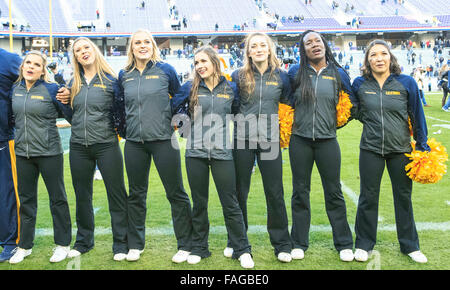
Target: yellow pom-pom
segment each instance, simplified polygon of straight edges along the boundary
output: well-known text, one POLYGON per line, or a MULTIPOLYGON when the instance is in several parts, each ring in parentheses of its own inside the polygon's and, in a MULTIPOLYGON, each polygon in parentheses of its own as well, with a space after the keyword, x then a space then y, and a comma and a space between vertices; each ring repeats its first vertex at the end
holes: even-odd
POLYGON ((232 80, 231 76, 227 73, 223 73, 223 77, 224 75, 225 77, 228 81, 232 81, 232 80))
POLYGON ((431 151, 424 151, 424 152, 415 150, 415 142, 410 142, 414 150, 409 154, 405 154, 412 161, 408 164, 405 167, 408 177, 415 181, 423 184, 436 183, 440 180, 447 171, 447 167, 445 163, 448 159, 448 155, 445 146, 442 145, 433 138, 432 138, 427 141, 428 146, 430 147, 431 151))
POLYGON ((288 105, 280 103, 279 106, 279 110, 278 114, 279 118, 280 136, 280 147, 283 148, 287 148, 289 145, 290 138, 292 130, 292 126, 294 117, 294 109, 288 105))
POLYGON ((347 93, 343 91, 342 90, 339 94, 339 100, 336 109, 337 127, 340 127, 346 124, 351 115, 350 110, 353 106, 347 93))

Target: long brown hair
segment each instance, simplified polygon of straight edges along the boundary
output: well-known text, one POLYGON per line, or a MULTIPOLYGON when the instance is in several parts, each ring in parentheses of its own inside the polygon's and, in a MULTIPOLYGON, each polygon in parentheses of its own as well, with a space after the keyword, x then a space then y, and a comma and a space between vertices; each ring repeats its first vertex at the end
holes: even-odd
POLYGON ((245 39, 244 52, 244 65, 239 72, 239 85, 241 90, 245 91, 248 95, 250 97, 253 92, 255 88, 255 83, 253 67, 253 61, 249 56, 250 42, 252 38, 256 36, 260 36, 264 37, 269 47, 269 51, 268 64, 271 70, 271 76, 274 71, 281 65, 276 56, 274 44, 272 40, 267 34, 259 32, 248 34, 245 39))
POLYGON ((80 92, 82 83, 81 77, 81 73, 83 70, 82 65, 78 61, 75 55, 74 47, 77 42, 83 40, 88 42, 93 48, 95 56, 95 61, 94 63, 96 70, 98 76, 102 85, 103 85, 103 78, 107 78, 106 74, 116 77, 115 73, 111 67, 107 62, 100 51, 98 47, 89 39, 85 37, 78 37, 73 43, 71 47, 72 58, 73 68, 73 75, 70 99, 71 104, 73 104, 73 100, 76 95, 80 92))
MULTIPOLYGON (((195 63, 195 55, 202 52, 206 54, 209 58, 212 64, 214 69, 213 76, 219 79, 222 74, 221 67, 220 63, 221 63, 218 53, 212 47, 207 45, 208 46, 203 46, 194 51, 194 65, 195 63)), ((189 100, 190 98, 189 106, 189 110, 192 116, 194 112, 194 108, 198 105, 198 89, 202 79, 198 72, 196 71, 194 66, 193 78, 192 83, 192 87, 190 91, 189 100)))
POLYGON ((396 57, 395 56, 391 51, 389 44, 383 40, 379 39, 376 39, 369 43, 367 47, 366 52, 364 57, 364 61, 363 65, 361 69, 362 76, 367 78, 372 76, 372 70, 368 59, 371 48, 375 46, 376 45, 383 45, 387 50, 390 56, 390 68, 389 66, 390 73, 396 74, 397 75, 401 74, 401 68, 396 57))

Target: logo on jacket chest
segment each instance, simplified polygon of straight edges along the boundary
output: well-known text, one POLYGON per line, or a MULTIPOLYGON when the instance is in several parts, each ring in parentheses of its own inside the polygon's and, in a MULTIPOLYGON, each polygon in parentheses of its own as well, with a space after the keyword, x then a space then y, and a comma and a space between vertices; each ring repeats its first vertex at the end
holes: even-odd
POLYGON ((106 89, 106 86, 101 84, 95 84, 92 86, 104 89, 106 89))
POLYGON ((35 95, 31 95, 30 98, 31 99, 44 100, 44 96, 35 95))

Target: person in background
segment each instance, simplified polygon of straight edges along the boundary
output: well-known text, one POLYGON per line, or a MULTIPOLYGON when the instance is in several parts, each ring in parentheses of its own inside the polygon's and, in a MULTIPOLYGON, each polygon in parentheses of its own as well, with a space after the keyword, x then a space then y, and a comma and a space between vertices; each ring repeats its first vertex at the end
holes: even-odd
POLYGON ((123 166, 123 159, 118 140, 117 131, 119 114, 117 104, 120 92, 116 80, 115 74, 100 52, 97 46, 88 38, 80 37, 74 41, 72 48, 74 75, 69 85, 71 89, 71 103, 73 110, 69 158, 73 184, 76 198, 76 211, 77 233, 73 248, 69 253, 69 257, 76 257, 91 250, 94 246, 94 214, 92 201, 93 195, 93 181, 95 169, 97 164, 101 172, 106 189, 111 220, 114 260, 119 261, 125 259, 128 251, 127 238, 127 193, 125 188, 123 166))
POLYGON ((9 261, 12 265, 22 262, 24 258, 31 254, 34 240, 37 209, 37 193, 39 174, 43 178, 49 195, 51 212, 53 221, 54 239, 56 246, 49 262, 60 262, 68 256, 72 236, 70 215, 64 183, 63 151, 60 138, 56 124, 56 118, 65 117, 70 121, 72 112, 70 106, 61 104, 56 98, 58 88, 57 84, 49 82, 48 73, 46 67, 46 57, 38 51, 31 51, 25 57, 20 67, 19 77, 12 91, 12 108, 16 131, 15 150, 17 160, 18 184, 20 203, 20 241, 17 250, 9 261))
POLYGON ((17 188, 16 158, 14 150, 14 133, 11 102, 11 92, 14 82, 17 80, 22 59, 17 55, 0 48, 0 144, 0 240, 0 245, 4 248, 0 254, 0 262, 8 261, 16 252, 17 244, 20 240, 18 233, 20 220, 19 213, 19 207, 20 203, 17 188))
POLYGON ((354 80, 352 87, 355 97, 356 118, 363 123, 363 129, 360 145, 359 170, 361 187, 356 217, 355 228, 356 237, 355 244, 355 259, 362 262, 367 261, 370 251, 374 248, 376 241, 380 186, 382 176, 386 166, 388 171, 392 185, 397 233, 401 252, 408 255, 414 261, 420 263, 426 263, 428 258, 420 251, 419 240, 415 224, 411 197, 412 193, 412 180, 407 176, 405 166, 410 162, 405 153, 412 152, 409 123, 410 119, 416 150, 425 151, 431 150, 427 144, 427 127, 418 87, 416 82, 412 77, 402 74, 396 58, 391 52, 389 46, 385 41, 377 39, 370 43, 365 54, 362 75, 354 80))
POLYGON ((450 60, 446 63, 448 64, 443 65, 440 71, 439 76, 440 80, 439 83, 442 88, 443 92, 442 103, 442 108, 445 109, 446 100, 449 92, 449 85, 448 78, 449 80, 449 75, 450 67, 449 69, 450 60))
POLYGON ((48 67, 51 71, 53 73, 55 82, 59 84, 61 86, 65 86, 66 84, 66 83, 62 74, 59 72, 57 63, 55 62, 53 62, 49 64, 48 67))

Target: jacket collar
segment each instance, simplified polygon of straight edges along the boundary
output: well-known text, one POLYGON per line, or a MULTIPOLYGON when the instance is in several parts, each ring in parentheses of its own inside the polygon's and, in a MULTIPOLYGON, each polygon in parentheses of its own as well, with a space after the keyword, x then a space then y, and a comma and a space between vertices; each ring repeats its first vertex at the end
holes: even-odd
MULTIPOLYGON (((218 83, 213 89, 213 90, 215 89, 225 81, 226 81, 225 75, 224 77, 222 74, 222 77, 221 75, 218 83)), ((199 85, 205 88, 208 88, 205 83, 203 79, 202 79, 199 85)))
MULTIPOLYGON (((40 79, 36 81, 31 88, 33 88, 43 83, 44 82, 45 82, 44 80, 40 79)), ((26 83, 25 79, 22 79, 20 83, 21 85, 22 86, 26 88, 26 83)))

